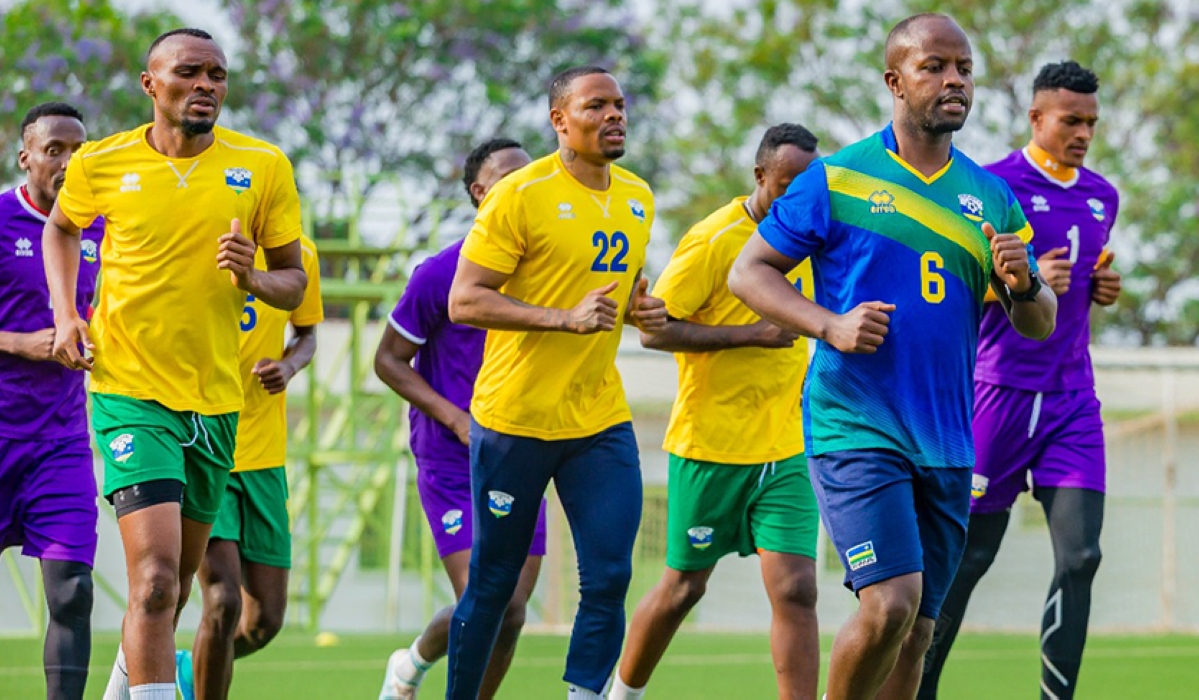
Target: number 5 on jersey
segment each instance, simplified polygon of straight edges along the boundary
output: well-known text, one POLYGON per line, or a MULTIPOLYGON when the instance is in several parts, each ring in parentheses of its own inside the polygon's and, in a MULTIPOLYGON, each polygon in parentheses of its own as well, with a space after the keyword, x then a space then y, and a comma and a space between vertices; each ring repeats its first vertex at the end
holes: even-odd
POLYGON ((596 231, 593 235, 593 247, 599 249, 590 269, 595 272, 626 272, 628 267, 624 260, 630 250, 630 243, 625 233, 618 231, 612 233, 610 237, 602 231, 596 231), (610 249, 614 251, 611 261, 607 261, 610 249))
POLYGON ((256 310, 252 305, 256 299, 251 293, 247 296, 242 318, 240 322, 240 328, 243 332, 252 330, 256 325, 258 319, 256 310))

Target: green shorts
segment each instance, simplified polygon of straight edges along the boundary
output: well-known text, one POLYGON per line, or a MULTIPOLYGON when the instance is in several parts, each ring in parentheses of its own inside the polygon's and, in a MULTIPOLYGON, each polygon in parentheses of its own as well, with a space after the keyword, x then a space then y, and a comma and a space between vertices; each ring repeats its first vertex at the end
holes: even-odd
POLYGON ((190 411, 176 412, 154 401, 145 401, 114 394, 92 394, 92 423, 98 448, 104 459, 104 495, 109 498, 114 491, 151 481, 169 479, 184 483, 182 515, 202 523, 211 523, 215 521, 228 476, 233 466, 238 417, 236 412, 207 417, 190 411))
POLYGON ((803 454, 776 462, 753 465, 732 465, 687 459, 671 454, 669 460, 667 545, 666 566, 679 571, 696 571, 712 568, 723 555, 734 552, 745 557, 760 550, 815 558, 819 519, 817 503, 810 483, 806 459, 803 454))
POLYGON ((291 535, 287 508, 288 492, 286 473, 283 467, 232 473, 229 479, 217 518, 210 535, 211 539, 226 540, 238 543, 241 558, 254 563, 286 569, 291 569, 291 535))

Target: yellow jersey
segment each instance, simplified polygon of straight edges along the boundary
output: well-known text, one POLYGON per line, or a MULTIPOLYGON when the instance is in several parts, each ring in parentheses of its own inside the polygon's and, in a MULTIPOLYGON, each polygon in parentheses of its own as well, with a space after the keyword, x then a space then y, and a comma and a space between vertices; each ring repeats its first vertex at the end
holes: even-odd
MULTIPOLYGON (((675 353, 679 369, 679 387, 663 447, 669 452, 688 459, 734 464, 755 464, 790 458, 803 452, 802 388, 807 366, 807 343, 801 337, 793 347, 775 349, 747 347, 700 353, 675 353)), ((688 230, 655 286, 654 295, 664 300, 670 317, 708 326, 746 325, 758 322, 761 318, 733 295, 726 284, 732 265, 757 226, 744 208, 745 197, 737 198, 688 230)), ((810 262, 804 261, 787 276, 810 298, 813 284, 810 262)))
POLYGON ((217 126, 213 144, 197 157, 182 159, 169 158, 154 150, 145 139, 151 125, 86 144, 72 156, 57 203, 61 211, 81 229, 101 215, 106 219, 106 233, 101 249, 104 276, 91 326, 95 363, 91 384, 92 392, 156 401, 173 410, 214 415, 238 411, 243 403, 238 361, 239 323, 245 294, 232 283, 230 272, 217 269, 218 238, 230 230, 232 218, 240 218, 244 235, 266 249, 280 247, 298 239, 301 228, 300 203, 290 161, 276 146, 217 126))
MULTIPOLYGON (((590 190, 569 174, 556 151, 505 177, 487 194, 460 254, 481 267, 512 275, 500 291, 519 301, 539 306, 569 309, 579 304, 587 293, 616 281, 619 287, 609 296, 618 302, 618 319, 623 319, 636 279, 644 264, 654 213, 653 193, 645 182, 625 169, 612 165, 608 191, 590 190)), ((489 330, 471 407, 474 418, 483 427, 506 434, 549 440, 570 439, 589 436, 631 419, 615 359, 621 336, 619 324, 615 331, 584 335, 563 332, 536 332, 489 330)))
MULTIPOLYGON (((321 297, 319 263, 316 247, 305 235, 300 238, 304 268, 309 280, 301 305, 290 313, 270 306, 247 294, 241 319, 240 370, 243 383, 245 404, 239 416, 233 472, 251 471, 284 466, 286 458, 287 431, 286 392, 271 396, 251 372, 261 359, 279 360, 283 356, 288 322, 297 327, 315 326, 324 320, 323 306, 321 297)), ((258 269, 267 269, 261 247, 255 258, 258 269)))

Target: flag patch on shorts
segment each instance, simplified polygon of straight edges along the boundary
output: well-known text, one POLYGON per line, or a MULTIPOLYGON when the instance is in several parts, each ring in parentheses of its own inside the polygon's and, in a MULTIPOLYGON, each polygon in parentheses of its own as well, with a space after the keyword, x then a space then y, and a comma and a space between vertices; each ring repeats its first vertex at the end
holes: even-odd
POLYGON ((114 461, 120 463, 126 462, 133 454, 135 450, 134 443, 134 436, 131 434, 122 434, 109 443, 109 447, 114 461))
POLYGON ((442 517, 442 523, 445 532, 450 535, 455 535, 463 528, 463 511, 458 509, 454 509, 446 512, 442 517))
POLYGON ((865 566, 876 563, 877 559, 873 547, 872 541, 867 541, 851 548, 846 551, 846 555, 850 570, 855 571, 865 566))
POLYGON ((489 497, 489 510, 498 518, 502 518, 511 514, 514 497, 509 494, 499 491, 490 491, 488 495, 489 497))
POLYGON ((691 546, 699 550, 707 549, 712 543, 713 539, 714 529, 710 527, 702 526, 689 528, 687 532, 691 546))
POLYGON ((972 498, 977 499, 984 497, 986 495, 989 484, 989 478, 979 474, 972 474, 972 481, 971 494, 972 498))

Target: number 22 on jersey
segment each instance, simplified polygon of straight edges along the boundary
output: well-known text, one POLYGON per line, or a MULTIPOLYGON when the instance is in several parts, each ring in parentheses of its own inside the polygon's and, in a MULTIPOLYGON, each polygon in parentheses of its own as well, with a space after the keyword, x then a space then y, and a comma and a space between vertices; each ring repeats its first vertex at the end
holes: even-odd
POLYGON ((590 269, 595 272, 626 272, 629 268, 624 261, 630 250, 630 241, 624 232, 616 231, 609 235, 602 231, 597 231, 593 234, 592 241, 593 247, 598 250, 590 269), (613 253, 610 257, 609 252, 613 253))

